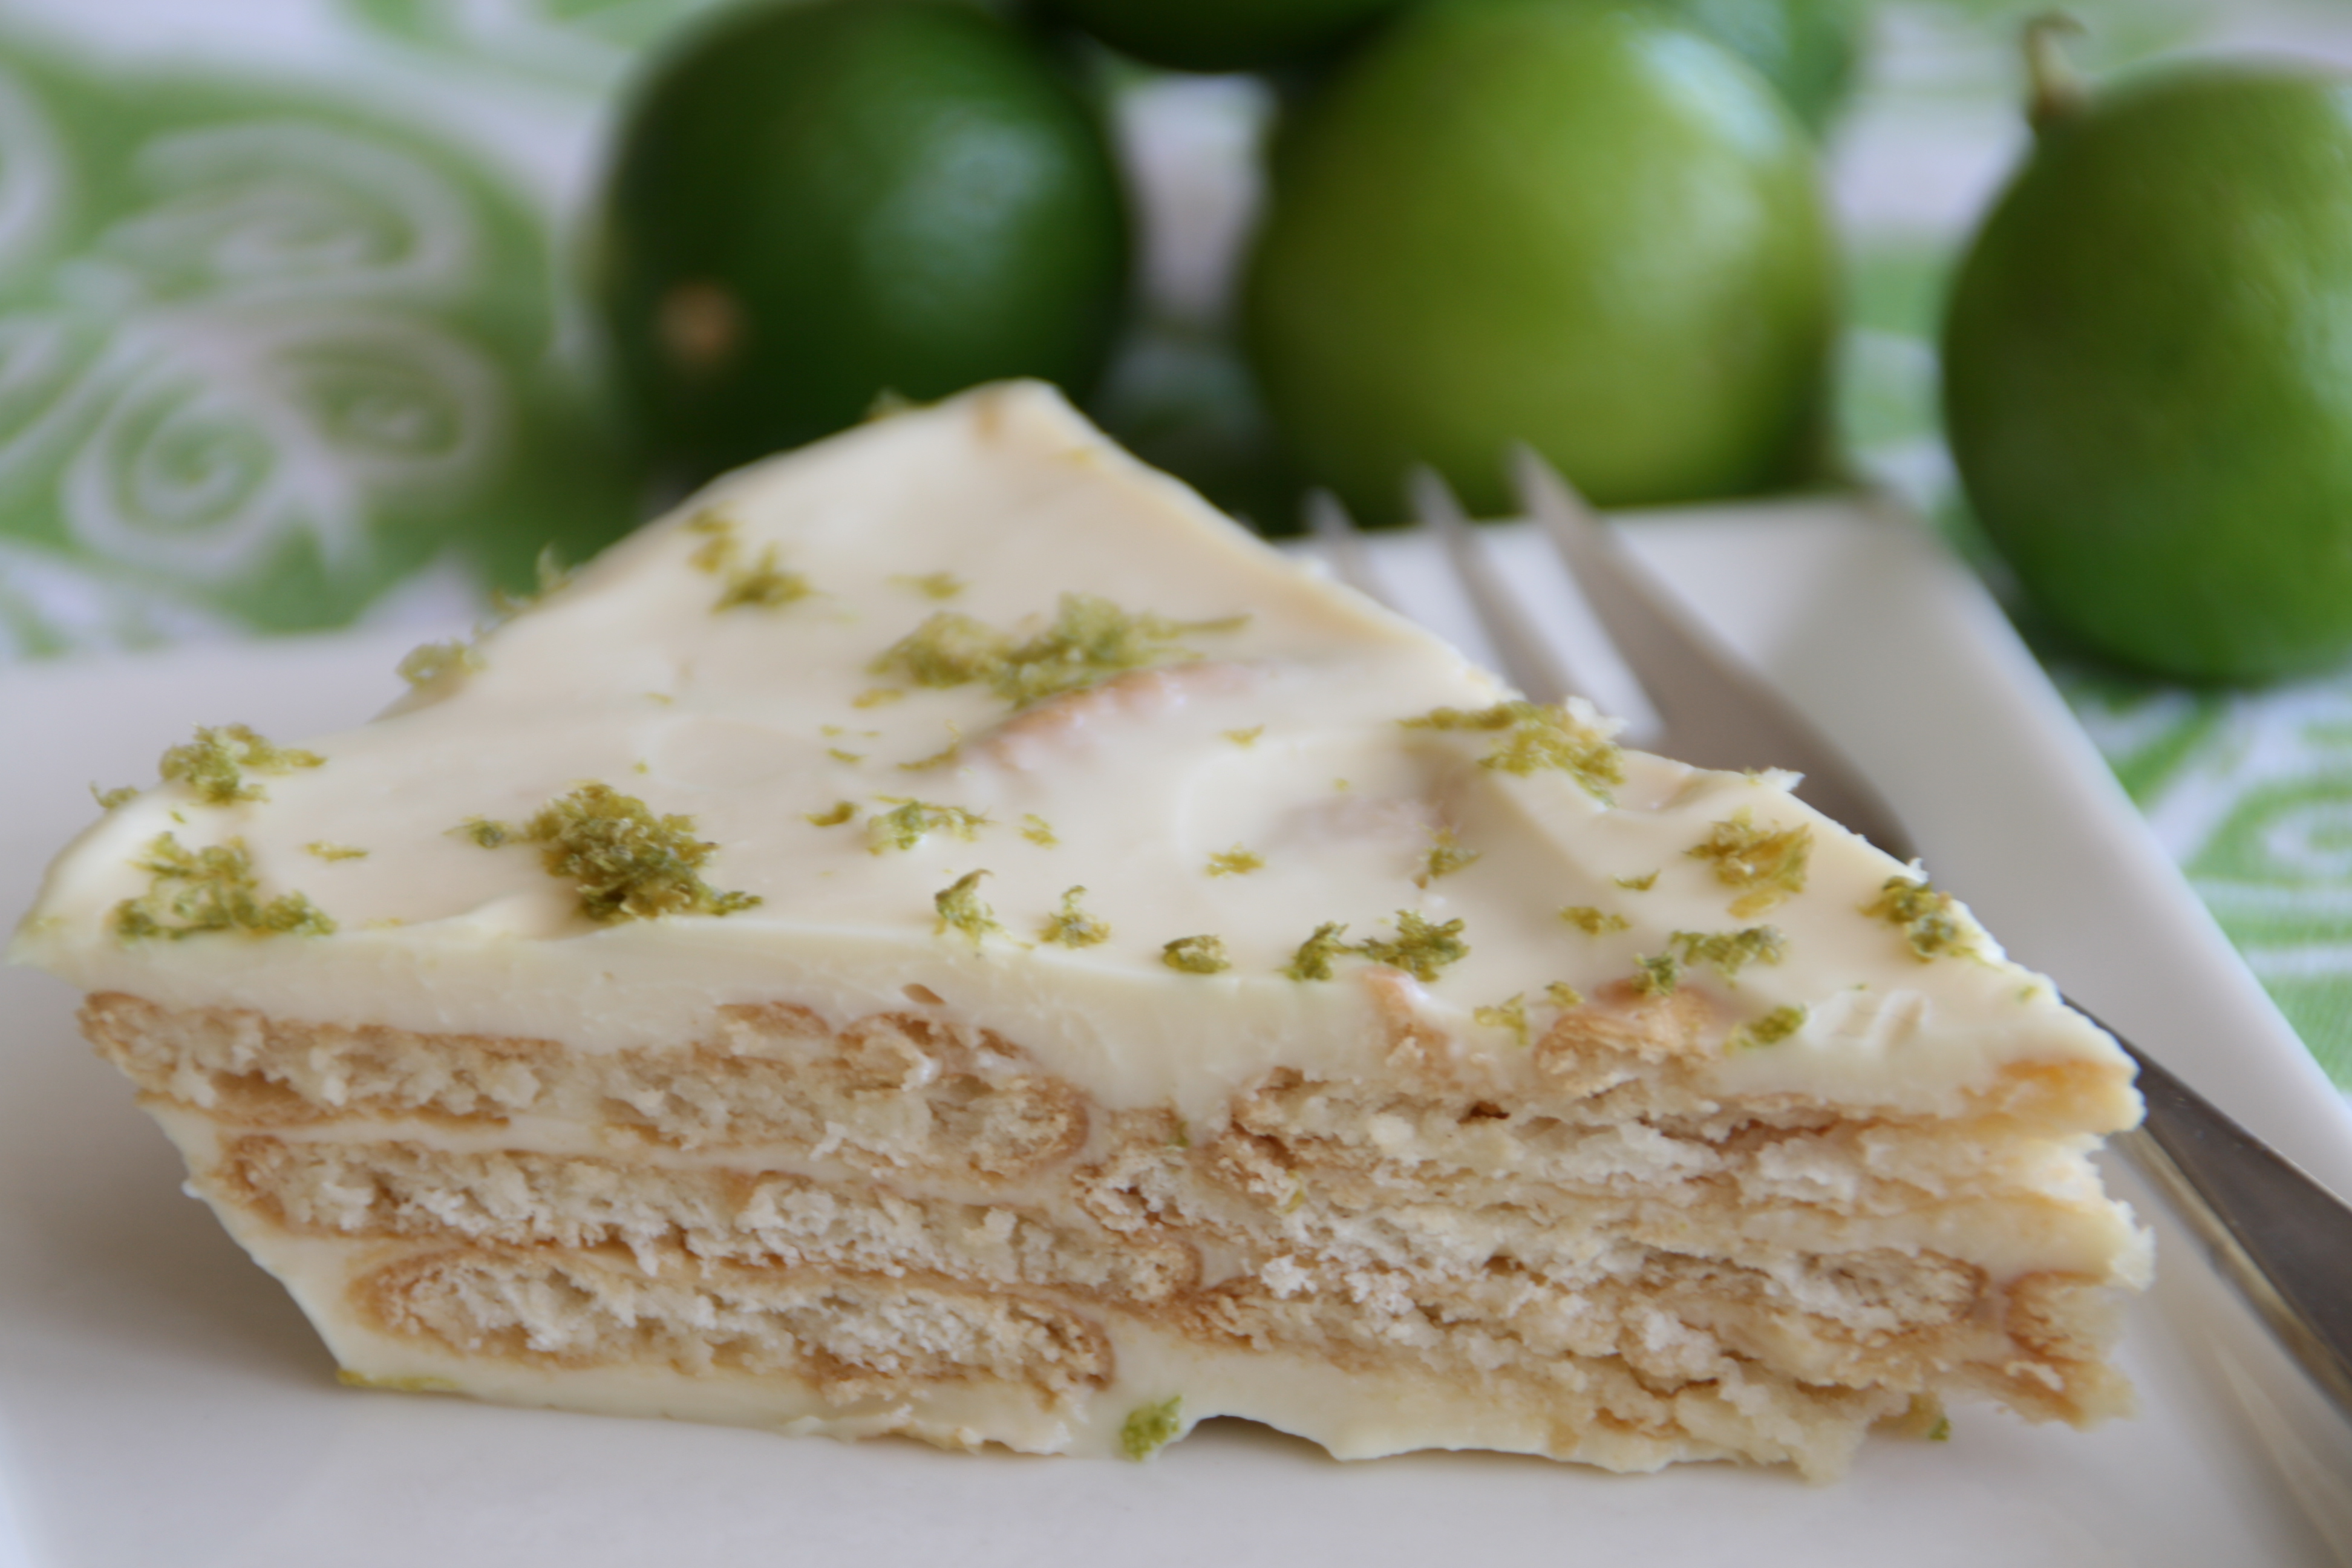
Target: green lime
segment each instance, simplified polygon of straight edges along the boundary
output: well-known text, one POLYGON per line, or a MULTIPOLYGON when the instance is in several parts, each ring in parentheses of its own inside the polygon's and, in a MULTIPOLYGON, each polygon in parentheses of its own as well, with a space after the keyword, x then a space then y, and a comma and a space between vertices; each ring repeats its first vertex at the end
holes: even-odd
POLYGON ((1973 510, 2031 595, 2061 625, 2106 653, 2167 675, 2256 680, 2326 667, 2352 652, 2352 81, 2314 68, 2206 65, 2172 68, 2078 103, 2059 93, 2044 107, 2034 148, 1978 234, 1958 277, 1943 332, 1944 400, 1953 454, 1973 510))
POLYGON ((1192 71, 1234 71, 1263 68, 1292 62, 1331 45, 1402 4, 1403 0, 1051 0, 1055 10, 1107 44, 1149 64, 1192 71))
POLYGON ((1861 0, 1658 0, 1671 14, 1738 55, 1776 88, 1805 124, 1818 135, 1842 106, 1852 88, 1863 16, 1861 0))
POLYGON ((1475 509, 1500 509, 1507 447, 1526 440, 1602 505, 1677 501, 1756 491, 1795 480, 1813 458, 1824 397, 1836 290, 1832 237, 1809 138, 1771 89, 1727 51, 1647 10, 1595 10, 1571 0, 1471 0, 1411 12, 1340 69, 1282 131, 1276 151, 1269 208, 1245 281, 1245 333, 1269 405, 1305 470, 1369 517, 1393 516, 1403 474, 1416 460, 1437 466, 1475 509))
POLYGON ((1645 3, 1729 49, 1769 81, 1802 121, 1818 136, 1843 105, 1852 88, 1863 19, 1863 0, 1582 0, 1594 9, 1645 3))
POLYGON ((1123 310, 1129 233, 1119 178, 1095 114, 1032 42, 985 14, 945 0, 817 0, 730 12, 658 65, 629 110, 603 198, 598 296, 621 378, 654 450, 680 478, 697 478, 856 423, 885 391, 929 400, 995 377, 1042 376, 1082 396, 1100 371, 1123 310))

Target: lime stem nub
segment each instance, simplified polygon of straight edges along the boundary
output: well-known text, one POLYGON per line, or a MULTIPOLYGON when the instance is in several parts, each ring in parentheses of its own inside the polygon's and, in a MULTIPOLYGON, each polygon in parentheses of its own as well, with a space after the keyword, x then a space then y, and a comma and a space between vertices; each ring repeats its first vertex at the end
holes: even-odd
POLYGON ((2078 112, 2088 99, 2088 83, 2066 54, 2065 39, 2087 31, 2077 18, 2064 12, 2050 11, 2028 18, 2021 32, 2029 84, 2027 120, 2037 132, 2078 112))

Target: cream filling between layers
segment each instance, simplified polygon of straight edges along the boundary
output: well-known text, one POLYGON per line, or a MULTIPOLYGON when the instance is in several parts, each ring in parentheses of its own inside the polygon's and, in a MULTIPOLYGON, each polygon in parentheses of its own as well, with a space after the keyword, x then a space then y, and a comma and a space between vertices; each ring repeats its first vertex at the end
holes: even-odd
MULTIPOLYGON (((1945 1255, 1983 1269, 1994 1284, 2048 1271, 2140 1289, 2149 1270, 2149 1240, 2124 1207, 2104 1201, 2082 1141, 2010 1136, 1982 1155, 1989 1171, 1951 1178, 1948 1192, 1872 1195, 1855 1178, 1884 1157, 1846 1152, 1706 1163, 1709 1150, 1663 1151, 1654 1130, 1640 1126, 1621 1144, 1595 1136, 1583 1181, 1564 1186, 1556 1173, 1506 1169, 1466 1180, 1466 1215, 1522 1187, 1563 1212, 1618 1217, 1649 1208, 1668 1218, 1690 1200, 1683 1185, 1718 1177, 1738 1183, 1742 1210, 1736 1229, 1718 1230, 1715 1215, 1686 1239, 1705 1248, 1832 1256, 1882 1247, 1945 1255)), ((342 1148, 358 1156, 386 1143, 453 1156, 541 1155, 606 1163, 619 1172, 738 1173, 752 1183, 772 1177, 851 1192, 877 1184, 885 1192, 1011 1213, 1026 1210, 1094 1227, 1072 1210, 1071 1173, 1102 1160, 1114 1145, 1098 1118, 1084 1144, 1034 1176, 984 1182, 931 1164, 895 1171, 814 1155, 805 1148, 752 1143, 704 1150, 656 1149, 572 1121, 520 1116, 495 1127, 473 1128, 425 1120, 375 1119, 299 1128, 241 1129, 190 1109, 151 1100, 149 1106, 197 1171, 218 1169, 230 1138, 259 1131, 291 1144, 342 1148)), ((1473 1261, 1503 1241, 1516 1253, 1536 1233, 1550 1229, 1572 1249, 1581 1245, 1574 1219, 1525 1220, 1526 1237, 1478 1219, 1465 1242, 1473 1261)), ((1202 1282, 1213 1285, 1232 1275, 1231 1263, 1203 1255, 1202 1282)), ((1431 1194, 1435 1213, 1465 1201, 1431 1194)), ((646 1230, 655 1239, 668 1235, 665 1221, 646 1230)))
MULTIPOLYGON (((1621 1468, 1647 1468, 1673 1458, 1794 1458, 1811 1474, 1832 1474, 1867 1422, 1900 1409, 1904 1395, 1860 1389, 1842 1416, 1811 1395, 1773 1415, 1795 1392, 1773 1393, 1788 1372, 1714 1358, 1669 1398, 1685 1429, 1668 1436, 1574 1416, 1584 1378, 1624 1373, 1554 1365, 1560 1387, 1469 1390, 1471 1384, 1406 1358, 1348 1377, 1345 1344, 1328 1356, 1275 1343, 1244 1355, 1151 1323, 1158 1289, 1138 1295, 1023 1270, 1003 1249, 1020 1226, 1060 1226, 1081 1249, 1122 1248, 1073 1205, 1070 1180, 1107 1152, 1104 1130, 1046 1173, 1014 1184, 969 1184, 935 1171, 907 1171, 898 1182, 780 1151, 738 1148, 726 1156, 598 1151, 621 1185, 599 1185, 590 1205, 625 1215, 672 1174, 719 1176, 742 1234, 709 1250, 640 1205, 626 1259, 602 1265, 624 1301, 643 1295, 648 1321, 686 1310, 722 1343, 737 1333, 729 1295, 824 1292, 829 1268, 904 1276, 918 1334, 929 1277, 993 1305, 1075 1288, 1076 1321, 1106 1338, 1081 1363, 1102 1371, 1055 1389, 964 1376, 936 1385, 919 1378, 866 1395, 799 1381, 782 1366, 713 1367, 717 1378, 652 1378, 604 1361, 555 1367, 389 1332, 359 1307, 355 1289, 415 1260, 457 1259, 478 1251, 491 1275, 561 1239, 514 1234, 474 1205, 482 1191, 517 1214, 535 1209, 563 1220, 566 1205, 520 1191, 493 1171, 475 1174, 477 1200, 461 1183, 415 1189, 428 1209, 400 1231, 363 1226, 348 1238, 318 1234, 316 1215, 286 1230, 224 1179, 241 1132, 196 1111, 156 1106, 206 1196, 243 1243, 292 1288, 349 1370, 379 1382, 425 1380, 491 1397, 637 1414, 686 1415, 851 1436, 894 1429, 958 1447, 992 1440, 1038 1451, 1116 1452, 1126 1415, 1180 1392, 1187 1422, 1215 1414, 1244 1415, 1313 1438, 1346 1458, 1454 1444, 1578 1457, 1621 1468), (959 1232, 961 1262, 927 1263, 897 1215, 897 1261, 809 1238, 830 1228, 828 1188, 888 1210, 940 1202, 971 1206, 966 1220, 930 1218, 959 1232), (795 1232, 754 1188, 781 1185, 812 1206, 795 1232), (771 1247, 788 1257, 814 1246, 811 1261, 775 1268, 761 1260, 771 1247), (1241 1375, 1250 1360, 1271 1361, 1271 1376, 1241 1375)), ((2032 1171, 1998 1173, 1979 1209, 1961 1204, 1878 1219, 1809 1218, 1801 1205, 1761 1203, 1741 1224, 1774 1266, 1808 1248, 1925 1250, 2007 1277, 2057 1268, 2094 1281, 2135 1240, 2114 1210, 2063 1178, 2080 1158, 2051 1147, 2050 1212, 2034 1224, 2032 1171)), ((341 1201, 364 1207, 379 1201, 369 1170, 393 1171, 403 1148, 503 1160, 530 1131, 380 1122, 277 1132, 286 1146, 347 1150, 352 1161, 341 1201)), ((1439 1247, 1502 1247, 1549 1276, 1559 1267, 1495 1230, 1496 1215, 1472 1207, 1456 1211, 1439 1247)), ((501 1305, 558 1349, 575 1330, 562 1300, 507 1288, 501 1305)), ((1318 1247, 1305 1228, 1295 1251, 1258 1262, 1278 1298, 1298 1291, 1318 1247)), ((1302 1215, 1301 1227, 1337 1224, 1360 1252, 1369 1225, 1425 1224, 1423 1205, 1354 1217, 1302 1215)), ((1199 1289, 1233 1279, 1232 1265, 1204 1255, 1199 1289)), ((1708 1229, 1683 1239, 1704 1254, 1731 1239, 1708 1229)), ((1575 1248, 1583 1228, 1570 1220, 1559 1238, 1575 1248)), ((332 1178, 321 1191, 331 1211, 339 1200, 332 1178)), ((1672 1211, 1671 1191, 1648 1194, 1672 1211)))

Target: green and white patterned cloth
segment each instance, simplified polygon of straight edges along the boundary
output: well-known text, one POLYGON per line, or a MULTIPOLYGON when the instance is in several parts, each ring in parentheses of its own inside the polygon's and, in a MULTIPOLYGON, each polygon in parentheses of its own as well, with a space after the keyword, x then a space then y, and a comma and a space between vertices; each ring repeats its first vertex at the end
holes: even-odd
MULTIPOLYGON (((577 560, 624 531, 639 514, 579 314, 580 216, 618 87, 645 47, 709 0, 24 0, 0 5, 0 662, 364 622, 446 626, 472 613, 490 581, 522 584, 542 545, 577 560)), ((2235 697, 2144 685, 2059 660, 2052 673, 2158 833, 2336 1082, 2352 1088, 2352 675, 2235 697)), ((2014 37, 2026 5, 1914 0, 1877 8, 1865 87, 1830 151, 1854 270, 1843 423, 1861 464, 1968 538, 1935 424, 1933 329, 1953 250, 2023 144, 2014 37)), ((1212 83, 1155 94, 1149 84, 1129 97, 1128 128, 1146 166, 1159 333, 1128 374, 1186 383, 1196 400, 1226 386, 1224 362, 1187 346, 1186 326, 1213 313, 1216 272, 1244 213, 1229 177, 1263 116, 1263 100, 1212 83)), ((2273 47, 2352 63, 2352 8, 2328 0, 2089 0, 2084 62, 2095 71, 2183 47, 2273 47)))
POLYGON ((204 637, 334 627, 366 615, 448 619, 478 598, 482 579, 523 580, 543 543, 575 560, 619 534, 635 513, 565 285, 564 217, 593 158, 597 121, 635 45, 685 8, 677 5, 440 5, 433 0, 243 0, 236 6, 114 0, 0 11, 0 657, 20 658, 204 637))

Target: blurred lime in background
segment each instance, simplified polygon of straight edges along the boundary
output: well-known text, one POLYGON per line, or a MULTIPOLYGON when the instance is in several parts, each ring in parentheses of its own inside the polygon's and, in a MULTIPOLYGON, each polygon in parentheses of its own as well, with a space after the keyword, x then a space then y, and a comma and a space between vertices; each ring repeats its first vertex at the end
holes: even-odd
POLYGON ((1769 81, 1807 127, 1821 135, 1853 89, 1868 8, 1865 0, 1575 0, 1585 8, 1595 11, 1644 5, 1706 37, 1734 53, 1769 81))
POLYGON ((1669 14, 1737 54, 1773 85, 1802 122, 1818 135, 1825 131, 1852 91, 1862 44, 1861 36, 1866 14, 1863 0, 1654 0, 1669 14))
POLYGON ((656 462, 673 479, 688 482, 855 423, 884 392, 924 401, 996 377, 1042 376, 1083 398, 1099 374, 1122 316, 1129 266, 1128 227, 1119 178, 1092 108, 1035 42, 988 15, 945 0, 814 0, 732 10, 693 31, 654 70, 629 108, 602 197, 594 287, 625 399, 656 462))
POLYGON ((2352 652, 2352 78, 2305 66, 2179 66, 2077 101, 2049 82, 2035 149, 1979 234, 1958 276, 1944 332, 1945 413, 1954 458, 1977 517, 2042 610, 2095 649, 2150 670, 2187 679, 2263 679, 2328 667, 2352 652))
POLYGON ((1268 211, 1245 283, 1246 339, 1266 398, 1303 470, 1369 518, 1394 517, 1409 465, 1433 463, 1475 510, 1504 510, 1503 463, 1512 441, 1531 442, 1600 504, 1630 505, 1750 493, 1801 480, 1818 458, 1837 295, 1833 242, 1809 136, 1767 83, 1720 47, 1648 9, 1597 9, 1564 0, 1436 4, 1404 16, 1296 110, 1276 145, 1268 211))

